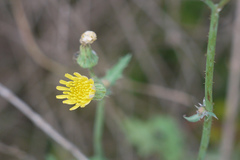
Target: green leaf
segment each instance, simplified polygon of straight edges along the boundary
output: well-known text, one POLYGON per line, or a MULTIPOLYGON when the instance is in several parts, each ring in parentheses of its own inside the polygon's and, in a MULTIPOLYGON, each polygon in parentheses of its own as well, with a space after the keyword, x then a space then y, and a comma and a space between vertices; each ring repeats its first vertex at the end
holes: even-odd
POLYGON ((201 116, 197 114, 195 114, 189 117, 184 116, 186 115, 183 116, 187 121, 192 122, 198 122, 201 118, 201 116))
POLYGON ((212 112, 208 112, 208 116, 214 117, 214 118, 218 119, 216 115, 212 112))
POLYGON ((123 57, 119 60, 117 64, 107 71, 107 72, 104 78, 102 79, 106 79, 109 82, 110 86, 114 84, 119 78, 121 78, 123 70, 124 70, 124 67, 125 69, 130 61, 131 57, 130 53, 129 55, 128 53, 127 55, 123 57))

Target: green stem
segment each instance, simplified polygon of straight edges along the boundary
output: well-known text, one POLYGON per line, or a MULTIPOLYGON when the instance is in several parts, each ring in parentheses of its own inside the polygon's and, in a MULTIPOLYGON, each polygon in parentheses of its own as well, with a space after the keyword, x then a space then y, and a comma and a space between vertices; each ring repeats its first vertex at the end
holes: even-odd
MULTIPOLYGON (((212 5, 208 6, 211 8, 211 13, 210 26, 208 43, 207 54, 206 72, 205 83, 205 92, 206 110, 212 113, 213 109, 212 91, 213 85, 213 78, 214 64, 215 50, 217 33, 219 16, 219 11, 218 5, 212 5)), ((202 135, 201 143, 198 156, 198 160, 203 160, 206 154, 207 149, 209 142, 211 130, 212 117, 210 117, 204 119, 204 123, 202 135)))
POLYGON ((218 8, 222 9, 230 0, 221 0, 219 3, 218 8))
POLYGON ((93 70, 93 68, 88 68, 89 73, 90 77, 92 77, 94 79, 98 79, 93 70))
POLYGON ((90 68, 88 69, 90 77, 94 79, 94 82, 101 83, 103 82, 96 76, 96 75, 93 70, 93 68, 90 68))
POLYGON ((97 156, 100 160, 103 156, 102 143, 101 139, 102 141, 102 135, 104 123, 104 100, 102 100, 98 102, 96 113, 94 127, 94 152, 96 158, 97 156))

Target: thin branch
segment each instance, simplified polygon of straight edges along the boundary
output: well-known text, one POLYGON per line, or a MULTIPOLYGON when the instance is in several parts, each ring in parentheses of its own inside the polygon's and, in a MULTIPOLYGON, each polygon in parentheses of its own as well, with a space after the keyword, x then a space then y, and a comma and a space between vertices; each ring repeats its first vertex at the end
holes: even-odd
POLYGON ((212 9, 212 6, 213 8, 215 4, 210 0, 204 0, 202 1, 212 9))
POLYGON ((0 83, 0 95, 4 98, 14 106, 20 111, 30 120, 39 128, 44 132, 51 138, 64 148, 70 152, 75 157, 79 160, 87 160, 86 156, 73 144, 65 138, 48 124, 41 116, 32 110, 30 106, 29 106, 24 102, 16 96, 7 88, 0 83))
POLYGON ((218 8, 222 9, 230 0, 221 0, 218 5, 218 8))

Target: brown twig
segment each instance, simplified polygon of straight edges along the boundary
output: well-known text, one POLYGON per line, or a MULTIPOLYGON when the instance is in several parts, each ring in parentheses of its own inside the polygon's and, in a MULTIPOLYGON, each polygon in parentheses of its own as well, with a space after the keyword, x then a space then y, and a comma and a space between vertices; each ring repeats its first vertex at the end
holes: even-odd
POLYGON ((79 160, 87 160, 86 156, 73 144, 65 138, 48 124, 40 115, 35 112, 24 102, 16 96, 8 89, 0 83, 0 95, 4 98, 14 106, 20 111, 30 120, 38 127, 44 132, 51 138, 54 140, 64 148, 70 152, 75 157, 79 160))

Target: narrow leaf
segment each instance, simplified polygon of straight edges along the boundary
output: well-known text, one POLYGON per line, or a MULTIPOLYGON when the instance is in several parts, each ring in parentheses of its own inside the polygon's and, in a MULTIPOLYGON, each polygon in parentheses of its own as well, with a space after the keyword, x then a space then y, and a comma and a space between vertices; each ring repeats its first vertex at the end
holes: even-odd
POLYGON ((213 117, 217 119, 218 119, 216 115, 212 112, 208 112, 208 115, 213 117))
POLYGON ((197 114, 195 114, 189 117, 184 116, 186 115, 183 116, 187 121, 192 122, 196 122, 200 120, 201 118, 202 117, 197 114))
POLYGON ((123 57, 119 60, 117 64, 107 71, 107 72, 104 78, 102 79, 105 79, 109 81, 110 85, 112 85, 120 78, 121 78, 123 70, 124 70, 124 67, 125 69, 130 61, 131 57, 130 53, 129 55, 128 53, 127 55, 123 57))

